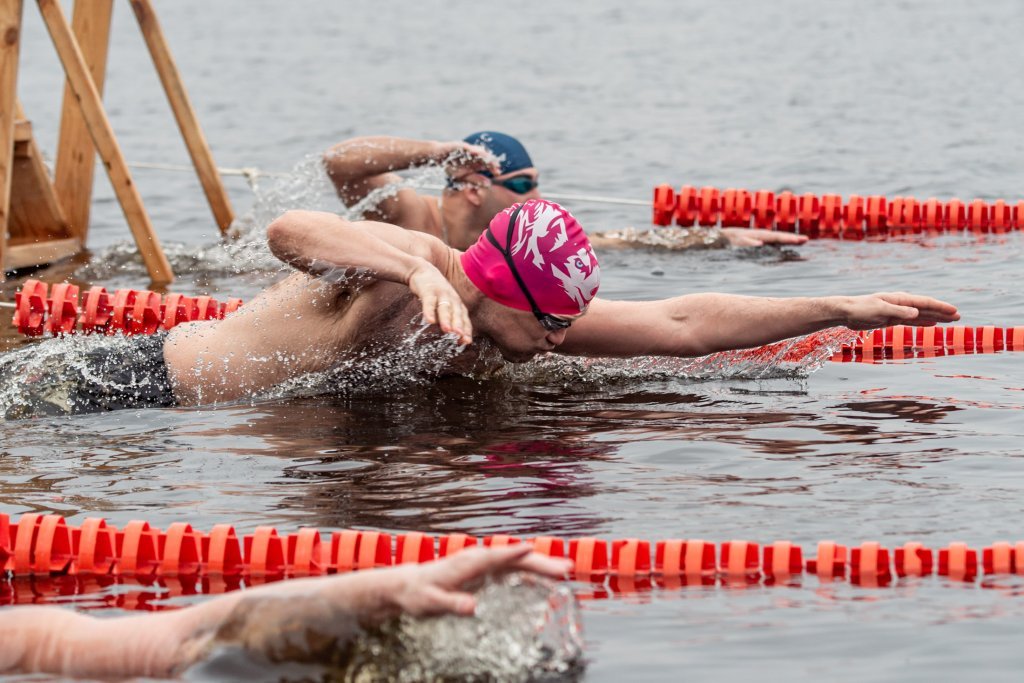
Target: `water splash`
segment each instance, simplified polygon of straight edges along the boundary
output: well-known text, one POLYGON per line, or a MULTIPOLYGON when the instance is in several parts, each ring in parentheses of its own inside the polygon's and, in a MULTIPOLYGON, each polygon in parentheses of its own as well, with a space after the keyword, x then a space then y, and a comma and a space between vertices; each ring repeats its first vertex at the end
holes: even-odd
POLYGON ((596 236, 609 240, 613 240, 618 244, 624 246, 653 247, 672 251, 727 248, 730 244, 728 238, 718 229, 699 227, 683 227, 673 226, 647 230, 641 230, 631 227, 596 234, 596 236))
POLYGON ((577 603, 569 587, 532 575, 516 573, 500 579, 489 580, 476 592, 477 610, 474 619, 449 616, 430 619, 414 619, 406 615, 385 626, 380 633, 363 639, 345 673, 347 679, 369 676, 368 680, 412 681, 431 680, 489 680, 512 681, 561 680, 578 676, 583 670, 583 639, 577 603))
POLYGON ((510 367, 507 374, 515 381, 535 382, 542 381, 567 384, 616 382, 642 380, 739 380, 804 379, 819 369, 844 345, 852 342, 859 334, 847 328, 830 328, 815 333, 755 348, 720 352, 697 358, 680 358, 657 356, 630 358, 589 358, 567 357, 550 354, 543 356, 528 364, 510 367))
POLYGON ((79 335, 46 339, 38 343, 16 349, 0 356, 0 418, 7 420, 74 413, 86 410, 89 397, 111 398, 114 403, 127 406, 153 392, 155 379, 125 368, 124 361, 139 354, 138 339, 118 336, 79 335))
MULTIPOLYGON (((459 344, 456 335, 438 335, 435 330, 419 321, 412 330, 398 338, 395 343, 380 342, 342 361, 329 370, 307 374, 294 378, 260 394, 259 399, 274 399, 297 398, 325 395, 355 395, 394 391, 431 382, 447 371, 457 357, 466 351, 466 347, 459 344)), ((488 368, 493 367, 500 357, 492 344, 485 343, 475 345, 476 360, 471 362, 468 371, 472 376, 485 376, 488 368)))
MULTIPOLYGON (((193 277, 222 277, 251 273, 275 275, 289 268, 271 254, 267 245, 266 229, 273 220, 288 210, 299 209, 333 212, 356 221, 404 188, 421 189, 437 186, 443 179, 443 171, 438 167, 425 167, 409 172, 402 181, 376 190, 350 209, 341 203, 318 155, 309 155, 296 164, 287 174, 276 177, 266 189, 253 180, 254 204, 250 210, 235 220, 229 231, 230 239, 196 247, 173 242, 164 243, 164 250, 174 271, 193 277)), ((134 242, 124 241, 113 245, 100 252, 75 275, 85 281, 109 281, 115 278, 145 278, 146 272, 134 242)))

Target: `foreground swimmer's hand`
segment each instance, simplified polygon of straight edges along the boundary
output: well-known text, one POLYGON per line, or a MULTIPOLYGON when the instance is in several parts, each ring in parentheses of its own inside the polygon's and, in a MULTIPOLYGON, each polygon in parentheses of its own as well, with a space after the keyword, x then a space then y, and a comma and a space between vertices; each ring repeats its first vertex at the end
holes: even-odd
POLYGON ((179 610, 102 619, 55 607, 35 606, 0 609, 0 673, 49 673, 72 677, 167 677, 179 672, 205 658, 212 648, 227 645, 264 656, 273 661, 309 661, 338 650, 364 626, 370 626, 402 612, 415 616, 450 614, 472 616, 476 603, 467 591, 488 576, 522 569, 556 579, 566 575, 570 561, 534 555, 526 544, 502 548, 471 548, 434 562, 314 578, 287 580, 224 595, 179 610))
POLYGON ((528 545, 519 544, 496 549, 473 548, 462 551, 445 560, 422 565, 404 565, 394 570, 399 582, 399 589, 393 594, 394 604, 401 612, 416 616, 431 616, 449 613, 462 616, 471 616, 475 609, 475 599, 466 589, 471 589, 485 577, 521 570, 528 571, 555 579, 564 578, 571 569, 572 563, 567 559, 552 558, 533 553, 528 545))
POLYGON ((466 345, 472 342, 472 327, 468 310, 461 298, 452 285, 437 268, 424 260, 409 276, 407 284, 411 292, 419 298, 422 304, 423 318, 427 324, 437 324, 443 332, 457 334, 460 344, 466 345))
POLYGON ((722 228, 721 232, 726 236, 733 247, 758 247, 768 244, 791 245, 801 245, 808 241, 808 236, 788 232, 760 229, 738 228, 722 228))
POLYGON ((902 292, 890 292, 846 298, 843 302, 846 320, 843 324, 853 330, 867 330, 896 325, 932 326, 938 323, 952 322, 960 319, 957 308, 950 304, 930 297, 910 294, 902 292))

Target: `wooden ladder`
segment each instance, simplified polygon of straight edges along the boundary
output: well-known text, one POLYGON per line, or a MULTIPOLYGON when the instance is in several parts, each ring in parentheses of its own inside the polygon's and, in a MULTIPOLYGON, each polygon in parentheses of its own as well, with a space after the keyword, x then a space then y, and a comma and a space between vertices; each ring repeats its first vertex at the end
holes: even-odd
MULTIPOLYGON (((45 264, 78 253, 85 245, 88 229, 95 157, 98 152, 153 284, 168 285, 174 277, 126 163, 102 103, 113 0, 75 0, 73 23, 69 24, 58 0, 35 0, 67 76, 54 178, 50 177, 32 134, 32 127, 16 97, 21 21, 24 0, 0 0, 0 266, 0 282, 5 271, 45 264)), ((233 210, 151 4, 150 0, 130 0, 155 66, 221 233, 225 234, 233 219, 233 210)))

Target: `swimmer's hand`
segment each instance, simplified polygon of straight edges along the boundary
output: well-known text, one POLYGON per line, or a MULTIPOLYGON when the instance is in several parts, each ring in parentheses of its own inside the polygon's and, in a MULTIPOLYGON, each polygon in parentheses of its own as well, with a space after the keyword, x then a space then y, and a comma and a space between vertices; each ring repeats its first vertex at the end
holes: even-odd
POLYGON ((770 244, 781 245, 801 245, 808 241, 808 236, 787 232, 762 229, 736 228, 722 228, 721 232, 725 235, 733 247, 758 247, 770 244))
POLYGON ((960 316, 955 306, 933 298, 900 292, 888 292, 869 295, 844 298, 841 304, 845 320, 843 324, 853 330, 867 330, 896 325, 929 326, 959 320, 960 316))
POLYGON ((410 289, 421 301, 423 318, 429 324, 437 324, 443 332, 458 335, 460 345, 471 344, 473 332, 468 310, 455 289, 439 270, 427 261, 423 261, 409 276, 407 283, 410 289))
POLYGON ((435 158, 440 159, 447 175, 456 180, 462 180, 470 175, 486 170, 495 176, 500 175, 500 163, 497 157, 483 146, 469 144, 463 141, 437 143, 439 147, 435 158))
POLYGON ((392 594, 393 599, 392 610, 418 617, 450 614, 465 616, 473 616, 476 606, 473 595, 469 592, 486 577, 522 570, 557 579, 565 578, 571 569, 571 561, 561 558, 552 558, 533 553, 529 545, 518 544, 499 548, 470 548, 438 561, 420 565, 402 565, 393 569, 397 585, 392 594))

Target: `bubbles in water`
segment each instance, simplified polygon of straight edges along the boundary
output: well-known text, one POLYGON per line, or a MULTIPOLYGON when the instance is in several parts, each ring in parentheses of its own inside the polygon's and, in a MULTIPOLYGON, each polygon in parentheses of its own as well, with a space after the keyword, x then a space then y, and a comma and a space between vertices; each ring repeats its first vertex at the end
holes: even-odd
POLYGON ((671 226, 648 230, 640 230, 630 227, 598 234, 601 238, 617 241, 624 245, 654 247, 672 251, 698 249, 713 249, 729 247, 729 241, 720 230, 700 227, 685 227, 671 226))
MULTIPOLYGON (((293 167, 288 174, 276 177, 266 190, 254 181, 252 185, 255 199, 253 206, 245 215, 236 218, 229 231, 230 239, 196 247, 173 242, 164 243, 164 250, 174 271, 192 276, 226 276, 247 273, 277 273, 290 269, 272 255, 267 246, 266 228, 276 217, 291 209, 318 210, 333 212, 353 220, 358 219, 403 188, 423 189, 437 186, 443 182, 443 171, 437 166, 424 167, 408 172, 401 182, 378 189, 354 206, 348 209, 341 203, 324 168, 320 155, 309 155, 293 167)), ((134 242, 126 241, 114 245, 97 254, 76 276, 84 281, 106 281, 119 277, 145 278, 146 272, 134 242)))
POLYGON ((128 407, 146 404, 151 397, 167 390, 162 378, 146 373, 147 356, 140 345, 145 344, 150 351, 158 352, 162 347, 162 337, 134 338, 115 336, 84 335, 52 338, 0 355, 0 417, 7 420, 101 409, 105 406, 128 407))
POLYGON ((592 358, 564 357, 549 353, 528 364, 510 367, 509 376, 516 380, 529 382, 546 381, 581 383, 601 383, 642 379, 725 380, 803 379, 819 369, 844 345, 852 342, 858 333, 846 328, 831 328, 811 334, 756 348, 720 352, 697 358, 651 357, 624 358, 592 358))
POLYGON ((532 575, 517 573, 500 579, 487 581, 476 593, 477 609, 475 618, 448 616, 429 619, 416 619, 404 616, 362 640, 346 673, 348 677, 370 676, 369 680, 413 681, 432 680, 489 680, 512 681, 560 680, 574 677, 583 671, 583 640, 577 604, 569 587, 532 575))

